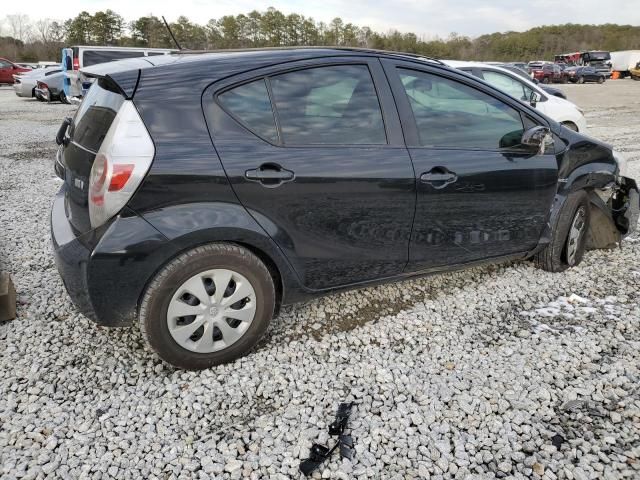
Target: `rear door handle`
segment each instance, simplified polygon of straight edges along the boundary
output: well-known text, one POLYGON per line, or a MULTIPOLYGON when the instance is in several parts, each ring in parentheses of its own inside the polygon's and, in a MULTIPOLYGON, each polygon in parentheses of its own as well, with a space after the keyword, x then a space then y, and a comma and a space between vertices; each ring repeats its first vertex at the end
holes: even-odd
POLYGON ((287 182, 292 181, 295 177, 294 172, 286 169, 276 164, 271 164, 267 163, 262 165, 256 169, 250 169, 245 172, 245 178, 251 181, 256 181, 268 187, 275 187, 287 182))
POLYGON ((456 174, 447 170, 446 168, 442 167, 434 167, 431 171, 421 174, 420 178, 421 182, 429 184, 434 188, 439 189, 443 188, 448 185, 457 181, 458 178, 456 174))

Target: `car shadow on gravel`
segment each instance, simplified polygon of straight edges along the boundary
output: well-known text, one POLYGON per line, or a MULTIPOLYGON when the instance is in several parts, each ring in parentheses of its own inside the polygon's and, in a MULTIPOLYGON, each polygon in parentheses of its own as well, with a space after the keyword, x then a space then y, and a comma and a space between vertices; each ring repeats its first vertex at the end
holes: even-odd
POLYGON ((331 294, 324 297, 296 305, 283 307, 278 316, 274 319, 268 332, 256 346, 255 351, 259 351, 272 345, 312 339, 319 341, 325 336, 352 331, 360 327, 376 322, 384 317, 396 315, 404 310, 409 310, 421 302, 428 300, 434 300, 441 294, 446 294, 450 289, 458 287, 464 282, 473 282, 495 272, 508 268, 514 262, 507 262, 502 264, 482 266, 471 269, 428 275, 423 277, 331 294), (385 302, 391 291, 395 295, 385 302), (475 275, 469 276, 471 270, 475 275))

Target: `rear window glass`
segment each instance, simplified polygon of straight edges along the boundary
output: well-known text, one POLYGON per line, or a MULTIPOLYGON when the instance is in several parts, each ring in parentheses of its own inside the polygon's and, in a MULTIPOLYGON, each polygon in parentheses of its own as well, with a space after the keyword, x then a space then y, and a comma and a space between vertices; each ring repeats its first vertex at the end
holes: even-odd
POLYGON ((219 95, 218 98, 221 104, 249 129, 258 135, 273 142, 277 142, 278 138, 274 117, 264 78, 234 88, 219 95))
POLYGON ((76 143, 87 149, 96 152, 98 151, 115 117, 124 101, 124 97, 121 94, 110 91, 103 87, 100 81, 93 83, 78 110, 74 119, 73 128, 71 132, 71 139, 76 143))
POLYGON ((144 51, 135 51, 133 52, 129 51, 107 50, 86 50, 83 54, 83 67, 86 67, 97 64, 102 63, 129 58, 145 57, 144 51))

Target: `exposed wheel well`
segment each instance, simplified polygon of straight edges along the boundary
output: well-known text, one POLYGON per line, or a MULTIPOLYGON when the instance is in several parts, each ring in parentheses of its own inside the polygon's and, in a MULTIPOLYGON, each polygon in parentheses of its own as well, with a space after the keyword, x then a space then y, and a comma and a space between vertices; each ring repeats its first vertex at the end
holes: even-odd
POLYGON ((586 239, 587 243, 586 245, 587 249, 603 249, 614 248, 620 240, 620 234, 606 205, 596 192, 592 190, 588 192, 591 208, 591 219, 586 239))
POLYGON ((562 124, 561 125, 565 126, 570 129, 576 132, 579 132, 579 128, 578 127, 574 122, 570 121, 564 121, 560 123, 562 124))

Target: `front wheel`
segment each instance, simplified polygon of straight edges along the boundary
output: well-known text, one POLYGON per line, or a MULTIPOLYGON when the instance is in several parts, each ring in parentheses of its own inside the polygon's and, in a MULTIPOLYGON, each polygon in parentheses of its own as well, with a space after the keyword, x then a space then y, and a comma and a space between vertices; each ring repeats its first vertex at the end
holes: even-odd
POLYGON ((599 77, 597 81, 598 84, 600 84, 604 83, 604 79, 603 77, 599 77))
POLYGON ((221 243, 198 247, 179 256, 160 271, 147 288, 140 307, 139 318, 140 328, 149 347, 168 363, 179 368, 198 370, 229 362, 247 353, 265 333, 274 314, 275 300, 275 290, 271 274, 262 261, 250 251, 237 245, 221 243))
POLYGON ((550 82, 549 77, 543 77, 542 83, 547 84, 551 83, 550 82))
POLYGON ((535 265, 544 270, 552 272, 560 272, 577 265, 582 261, 586 244, 586 235, 589 228, 590 216, 590 204, 586 193, 582 190, 569 195, 562 206, 553 228, 551 242, 542 250, 534 256, 535 265))
POLYGON ((584 76, 583 78, 582 76, 578 78, 578 83, 580 84, 584 84, 585 82, 584 76))

